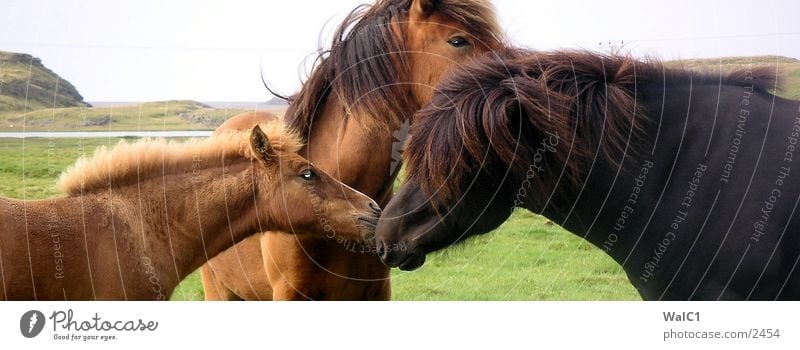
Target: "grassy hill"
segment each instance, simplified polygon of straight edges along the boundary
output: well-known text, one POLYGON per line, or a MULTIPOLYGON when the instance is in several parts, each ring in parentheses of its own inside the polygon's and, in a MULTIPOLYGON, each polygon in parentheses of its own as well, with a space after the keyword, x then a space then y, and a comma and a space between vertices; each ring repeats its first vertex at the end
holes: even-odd
POLYGON ((779 83, 782 89, 776 93, 779 96, 792 99, 800 99, 800 60, 793 58, 778 56, 754 56, 750 57, 728 57, 705 59, 691 59, 668 62, 667 65, 671 67, 690 69, 716 73, 748 68, 764 66, 777 67, 779 74, 779 83))
MULTIPOLYGON (((245 110, 233 108, 216 108, 194 101, 165 101, 117 106, 106 106, 94 108, 86 102, 74 86, 44 65, 40 59, 27 54, 0 51, 0 131, 84 131, 143 130, 213 130, 226 119, 245 110)), ((279 104, 264 106, 258 109, 282 115, 287 106, 279 104)))
POLYGON ((18 111, 57 107, 87 107, 88 105, 74 86, 68 81, 62 78, 57 74, 44 66, 40 59, 27 54, 0 51, 0 112, 18 111))

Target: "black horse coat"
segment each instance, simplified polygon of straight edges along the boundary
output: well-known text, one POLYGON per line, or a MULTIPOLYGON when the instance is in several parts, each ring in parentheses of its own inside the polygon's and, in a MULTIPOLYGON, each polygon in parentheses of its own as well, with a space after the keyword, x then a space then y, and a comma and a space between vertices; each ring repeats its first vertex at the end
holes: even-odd
POLYGON ((540 213, 603 250, 620 264, 643 298, 656 300, 785 299, 800 300, 800 211, 800 103, 771 95, 778 75, 763 67, 716 75, 666 68, 660 63, 586 52, 535 52, 512 49, 498 52, 456 70, 442 81, 429 104, 417 113, 405 154, 408 180, 385 209, 377 230, 378 251, 385 264, 411 270, 423 264, 426 254, 499 226, 515 205, 540 213))
POLYGON ((752 83, 752 72, 744 72, 741 84, 715 83, 708 78, 696 83, 691 79, 637 84, 637 102, 649 118, 622 162, 622 169, 598 160, 589 176, 573 214, 567 217, 561 212, 544 213, 556 220, 567 220, 564 226, 569 230, 583 236, 604 250, 623 266, 630 280, 645 299, 709 300, 730 299, 800 299, 800 274, 797 270, 800 250, 800 213, 796 210, 800 197, 800 102, 783 99, 772 95, 752 83))

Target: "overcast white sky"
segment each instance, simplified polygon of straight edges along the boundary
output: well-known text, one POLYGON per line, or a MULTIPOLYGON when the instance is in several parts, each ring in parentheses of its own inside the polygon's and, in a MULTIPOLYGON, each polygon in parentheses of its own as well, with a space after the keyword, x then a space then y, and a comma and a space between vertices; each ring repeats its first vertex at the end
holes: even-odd
MULTIPOLYGON (((0 0, 0 50, 30 53, 43 59, 46 65, 76 85, 87 101, 148 101, 170 99, 191 99, 203 101, 262 101, 270 98, 261 85, 259 71, 263 65, 264 74, 279 91, 290 93, 298 89, 304 73, 303 60, 318 48, 320 35, 325 38, 348 11, 367 0, 221 1, 174 1, 152 0, 122 1, 94 0, 74 1, 30 0, 0 0)), ((597 49, 599 42, 622 41, 638 55, 648 54, 667 59, 772 54, 800 58, 800 0, 693 0, 650 1, 632 0, 585 1, 494 0, 502 23, 513 43, 537 49, 571 48, 578 47, 597 49)))

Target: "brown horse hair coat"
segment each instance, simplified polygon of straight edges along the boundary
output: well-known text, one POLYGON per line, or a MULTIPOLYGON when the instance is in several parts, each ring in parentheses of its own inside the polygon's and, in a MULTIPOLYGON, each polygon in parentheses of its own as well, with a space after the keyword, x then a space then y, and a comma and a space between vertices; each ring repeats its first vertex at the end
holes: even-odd
MULTIPOLYGON (((586 51, 564 51, 540 52, 511 48, 506 48, 485 55, 444 78, 431 102, 417 113, 404 156, 408 177, 418 183, 427 194, 446 202, 460 195, 459 189, 462 181, 481 169, 508 169, 509 175, 517 179, 525 179, 538 150, 524 147, 536 140, 555 140, 541 162, 544 173, 561 175, 544 178, 577 183, 585 176, 595 156, 590 150, 599 150, 598 155, 615 165, 620 161, 611 155, 639 151, 626 148, 648 119, 636 104, 637 82, 691 82, 695 84, 753 84, 755 89, 765 91, 778 88, 776 70, 762 66, 747 72, 739 70, 723 75, 668 68, 656 59, 638 60, 629 56, 607 55, 586 51), (485 159, 492 159, 502 164, 484 164, 485 159), (746 75, 752 77, 752 81, 744 81, 746 75), (427 137, 413 137, 419 134, 427 137)), ((538 189, 549 192, 557 184, 534 181, 538 189)), ((492 174, 501 178, 507 174, 492 174)))
POLYGON ((227 132, 210 138, 180 143, 149 139, 133 143, 122 142, 110 149, 101 146, 92 157, 81 158, 62 175, 59 184, 67 196, 49 199, 25 201, 0 197, 0 300, 162 300, 167 299, 181 280, 212 257, 249 236, 270 229, 286 230, 296 227, 305 232, 321 232, 324 225, 357 242, 372 235, 379 212, 374 201, 317 170, 296 152, 303 146, 298 136, 288 130, 281 121, 258 125, 248 132, 227 132))
MULTIPOLYGON (((69 196, 78 196, 101 191, 106 191, 110 188, 136 184, 151 179, 146 176, 160 177, 175 173, 199 171, 212 167, 220 167, 220 161, 226 159, 231 162, 239 158, 255 161, 256 157, 250 149, 249 133, 229 131, 207 139, 192 139, 185 142, 177 142, 164 139, 146 139, 133 143, 122 140, 113 148, 99 146, 91 157, 81 157, 60 176, 58 183, 59 188, 69 196)), ((267 124, 261 124, 261 128, 267 136, 274 150, 281 153, 297 153, 303 145, 299 138, 294 132, 284 129, 283 123, 276 122, 267 124)))
MULTIPOLYGON (((314 68, 300 92, 293 97, 285 116, 288 123, 308 141, 301 154, 335 178, 382 203, 386 203, 391 195, 394 181, 400 168, 396 163, 394 148, 400 141, 393 135, 402 121, 413 123, 410 117, 427 101, 443 75, 478 54, 489 51, 500 44, 501 36, 490 1, 485 0, 379 0, 373 5, 356 8, 340 27, 329 49, 321 52, 314 68)), ((337 239, 323 239, 316 235, 284 235, 266 234, 258 239, 251 237, 213 259, 200 270, 206 300, 387 300, 391 298, 390 271, 372 250, 340 243, 337 239)), ((236 116, 237 121, 246 121, 252 118, 236 116)), ((235 127, 236 121, 219 128, 235 127)))
MULTIPOLYGON (((410 69, 406 54, 407 49, 401 28, 396 22, 398 18, 407 18, 413 0, 380 0, 371 6, 363 5, 352 10, 336 30, 329 48, 320 51, 311 74, 305 82, 302 90, 290 98, 291 102, 285 116, 288 123, 303 136, 307 136, 312 123, 322 111, 328 98, 335 98, 346 110, 348 116, 352 116, 368 128, 394 130, 410 117, 406 106, 415 105, 412 89, 396 82, 411 81, 409 74, 410 69)), ((451 18, 470 29, 470 33, 485 33, 486 37, 475 38, 481 43, 499 42, 503 36, 490 2, 481 0, 430 0, 430 8, 422 11, 441 11, 443 15, 451 18)))

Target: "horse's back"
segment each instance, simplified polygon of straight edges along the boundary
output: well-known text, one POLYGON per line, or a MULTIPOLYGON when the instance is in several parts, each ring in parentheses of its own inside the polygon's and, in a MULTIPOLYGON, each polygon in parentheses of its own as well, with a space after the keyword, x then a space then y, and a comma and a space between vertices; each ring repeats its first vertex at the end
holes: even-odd
POLYGON ((18 224, 23 221, 19 219, 20 211, 18 208, 18 202, 11 199, 4 198, 0 198, 0 279, 2 282, 2 288, 0 288, 0 300, 9 300, 8 290, 10 286, 6 286, 11 283, 18 284, 14 281, 25 272, 30 273, 27 264, 21 264, 18 260, 25 256, 21 243, 25 241, 19 238, 19 234, 25 231, 18 228, 18 224))
MULTIPOLYGON (((664 279, 647 285, 640 283, 637 287, 646 299, 683 300, 764 300, 800 298, 800 274, 796 271, 800 257, 800 238, 794 228, 800 227, 800 218, 794 210, 795 200, 800 197, 800 172, 791 166, 800 132, 800 101, 786 100, 748 86, 700 84, 694 86, 682 85, 667 90, 663 101, 657 97, 644 103, 651 111, 667 110, 666 115, 686 116, 675 120, 670 129, 662 128, 659 148, 665 150, 654 157, 668 159, 676 157, 670 171, 674 178, 692 182, 674 181, 660 199, 660 203, 679 203, 687 221, 679 224, 683 234, 670 244, 666 254, 674 263, 662 262, 664 279), (673 155, 666 143, 684 143, 679 155, 673 155)), ((675 215, 658 215, 649 222, 651 227, 671 227, 675 215)), ((653 257, 653 249, 641 249, 640 257, 649 258, 653 257)), ((636 285, 640 270, 630 276, 636 285)))
POLYGON ((266 123, 277 120, 279 117, 276 115, 268 112, 258 111, 250 111, 235 115, 225 121, 216 129, 214 133, 217 134, 227 130, 246 130, 251 128, 258 124, 266 123))
POLYGON ((2 299, 13 300, 65 300, 73 289, 83 289, 88 281, 83 278, 85 267, 79 261, 86 253, 76 236, 80 231, 73 217, 77 214, 74 203, 65 198, 35 201, 20 201, 2 198, 0 202, 0 270, 2 281, 2 299))

